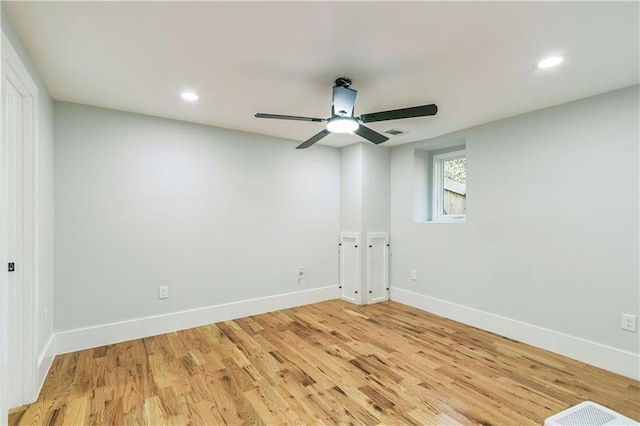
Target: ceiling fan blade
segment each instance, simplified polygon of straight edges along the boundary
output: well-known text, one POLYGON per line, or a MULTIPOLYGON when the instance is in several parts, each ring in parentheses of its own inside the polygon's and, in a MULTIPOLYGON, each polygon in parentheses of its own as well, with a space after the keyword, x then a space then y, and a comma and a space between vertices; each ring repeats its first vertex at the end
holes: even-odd
POLYGON ((438 108, 434 103, 429 105, 426 105, 379 112, 360 115, 360 120, 365 123, 408 118, 436 115, 438 108))
POLYGON ((354 107, 357 91, 350 89, 346 87, 333 86, 333 100, 332 115, 335 116, 349 117, 353 117, 353 113, 354 107))
POLYGON ((260 113, 256 113, 254 117, 259 118, 280 119, 291 120, 303 121, 318 122, 322 122, 327 121, 327 119, 308 117, 297 116, 283 115, 274 114, 260 113))
POLYGON ((297 145, 296 149, 303 149, 307 148, 311 146, 326 136, 331 133, 328 130, 324 129, 309 139, 298 146, 297 145))
POLYGON ((384 142, 388 140, 389 138, 369 128, 362 125, 358 125, 360 126, 353 132, 375 144, 379 144, 384 142))

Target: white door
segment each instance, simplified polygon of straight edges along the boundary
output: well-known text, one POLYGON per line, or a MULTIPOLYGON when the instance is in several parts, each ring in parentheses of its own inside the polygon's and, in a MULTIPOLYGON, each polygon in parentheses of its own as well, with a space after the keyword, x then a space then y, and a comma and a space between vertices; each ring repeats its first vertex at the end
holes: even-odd
POLYGON ((389 238, 387 233, 367 233, 367 303, 375 303, 387 300, 389 299, 389 273, 388 269, 389 261, 389 238))
POLYGON ((34 284, 35 222, 34 189, 35 173, 34 148, 36 117, 37 87, 3 34, 2 47, 2 143, 0 151, 0 307, 2 322, 0 329, 0 355, 2 367, 0 371, 2 415, 7 407, 13 407, 32 402, 35 398, 35 371, 36 367, 35 344, 35 328, 33 310, 34 284))
POLYGON ((340 268, 340 297, 343 299, 353 303, 360 304, 361 297, 360 258, 360 254, 359 233, 354 233, 344 232, 340 234, 340 259, 339 264, 340 268))

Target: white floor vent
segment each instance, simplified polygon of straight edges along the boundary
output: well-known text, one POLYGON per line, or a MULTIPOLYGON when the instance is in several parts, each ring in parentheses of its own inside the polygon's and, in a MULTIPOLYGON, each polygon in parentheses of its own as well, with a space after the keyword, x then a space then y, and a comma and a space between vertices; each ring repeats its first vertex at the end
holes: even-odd
POLYGON ((546 419, 543 426, 614 426, 640 426, 640 423, 624 416, 614 411, 593 402, 586 401, 563 411, 546 419))

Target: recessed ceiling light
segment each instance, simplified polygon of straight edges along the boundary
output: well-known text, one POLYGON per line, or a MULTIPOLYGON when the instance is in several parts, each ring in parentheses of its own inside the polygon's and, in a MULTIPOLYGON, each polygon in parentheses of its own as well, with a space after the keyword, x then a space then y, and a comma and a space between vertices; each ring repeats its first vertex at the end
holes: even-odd
POLYGON ((181 95, 182 98, 189 101, 194 101, 199 99, 199 96, 196 94, 192 92, 183 92, 181 95))
POLYGON ((536 67, 542 69, 544 69, 554 67, 558 65, 564 61, 564 58, 559 56, 553 56, 546 58, 538 62, 537 61, 536 67))

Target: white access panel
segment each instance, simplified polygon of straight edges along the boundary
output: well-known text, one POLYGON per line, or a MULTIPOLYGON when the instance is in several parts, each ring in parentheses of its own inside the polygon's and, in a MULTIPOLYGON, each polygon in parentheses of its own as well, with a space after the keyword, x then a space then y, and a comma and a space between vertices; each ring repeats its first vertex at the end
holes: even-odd
POLYGON ((348 232, 340 233, 339 247, 340 251, 339 269, 340 271, 340 297, 343 299, 353 303, 360 304, 361 281, 360 272, 360 254, 359 233, 348 232))
POLYGON ((389 299, 389 238, 388 233, 379 232, 377 233, 367 233, 367 303, 375 303, 387 300, 389 299))

